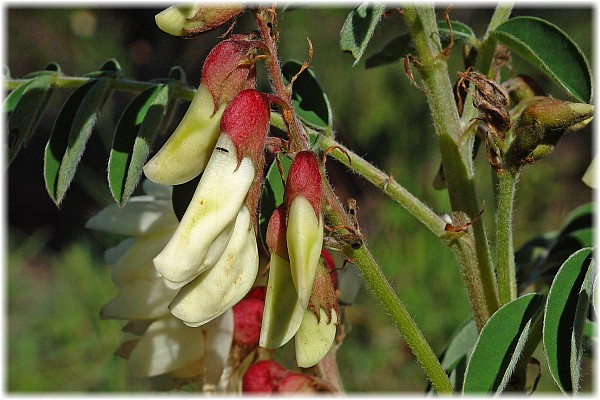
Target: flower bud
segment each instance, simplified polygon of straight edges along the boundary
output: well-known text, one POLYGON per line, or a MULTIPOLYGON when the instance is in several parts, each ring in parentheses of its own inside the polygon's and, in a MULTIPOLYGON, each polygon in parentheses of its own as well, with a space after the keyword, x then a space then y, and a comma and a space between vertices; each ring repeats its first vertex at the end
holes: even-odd
POLYGON ((214 99, 205 84, 201 84, 198 89, 188 109, 180 123, 164 145, 146 164, 143 169, 146 177, 154 182, 167 185, 177 185, 190 181, 203 171, 210 158, 219 134, 221 116, 225 107, 225 105, 215 111, 214 99))
POLYGON ((299 373, 292 373, 287 376, 281 380, 281 381, 277 386, 277 393, 298 394, 316 394, 318 391, 318 384, 314 378, 308 375, 299 373))
POLYGON ((251 365, 243 376, 242 391, 245 393, 272 393, 276 388, 280 381, 293 372, 288 370, 275 361, 269 360, 262 360, 251 365))
POLYGON ((234 305, 244 297, 252 287, 258 271, 258 252, 254 230, 250 220, 250 215, 245 205, 240 211, 236 221, 233 233, 226 248, 214 266, 210 268, 180 290, 169 306, 172 314, 183 321, 189 326, 196 327, 204 324, 218 316, 234 305))
POLYGON ((256 288, 250 292, 239 302, 233 306, 234 320, 234 328, 233 345, 235 350, 232 353, 237 360, 242 360, 259 345, 259 341, 263 311, 265 302, 264 297, 264 291, 262 291, 262 297, 256 296, 256 288))
POLYGON ((247 89, 251 89, 255 87, 255 65, 254 61, 257 52, 256 43, 250 35, 233 35, 231 38, 224 40, 215 46, 206 57, 203 66, 201 78, 202 83, 208 88, 214 100, 215 108, 219 108, 223 104, 229 103, 240 91, 247 89))
POLYGON ((241 4, 230 4, 218 6, 214 5, 204 5, 196 3, 186 3, 169 7, 155 16, 155 21, 160 29, 169 34, 176 36, 194 36, 206 31, 216 28, 225 23, 244 11, 244 6, 241 4))
POLYGON ((285 203, 287 211, 287 223, 286 238, 292 277, 300 302, 303 308, 307 307, 320 257, 323 238, 323 220, 321 210, 321 198, 322 194, 321 179, 318 162, 314 154, 308 151, 297 154, 290 168, 285 188, 285 203))
POLYGON ((281 347, 291 339, 297 331, 303 318, 304 310, 299 302, 297 293, 291 275, 290 264, 287 258, 286 231, 284 206, 282 205, 275 210, 270 219, 267 230, 267 244, 271 253, 269 268, 269 273, 259 346, 271 349, 281 347))
POLYGON ((591 118, 594 112, 594 106, 588 104, 567 102, 548 97, 534 97, 522 106, 523 110, 517 119, 514 129, 514 139, 508 151, 508 164, 518 168, 524 164, 538 160, 550 153, 566 129, 591 118))

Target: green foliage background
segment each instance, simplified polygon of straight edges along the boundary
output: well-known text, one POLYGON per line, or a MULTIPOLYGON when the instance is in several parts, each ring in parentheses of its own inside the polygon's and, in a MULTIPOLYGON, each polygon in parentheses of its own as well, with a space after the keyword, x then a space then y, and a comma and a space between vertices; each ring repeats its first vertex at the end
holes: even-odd
MULTIPOLYGON (((60 211, 45 192, 43 181, 43 148, 65 93, 55 93, 35 137, 7 171, 7 278, 8 331, 6 368, 7 388, 10 392, 111 391, 149 390, 145 382, 128 378, 125 362, 111 354, 121 341, 120 322, 98 320, 99 308, 116 293, 102 260, 102 250, 116 239, 85 230, 84 221, 112 200, 106 182, 106 165, 113 127, 130 97, 120 93, 107 105, 60 211)), ((446 193, 434 191, 431 184, 439 164, 438 148, 423 94, 408 81, 401 62, 366 71, 363 60, 353 68, 351 55, 339 53, 338 35, 349 9, 299 6, 280 15, 281 59, 305 60, 308 56, 307 36, 315 48, 311 65, 332 103, 336 132, 340 141, 392 175, 407 188, 439 212, 449 210, 446 193)), ((91 8, 10 8, 6 9, 7 36, 6 63, 13 77, 21 77, 56 60, 67 75, 81 75, 100 67, 107 58, 117 58, 127 76, 143 81, 166 76, 173 64, 185 68, 189 84, 197 86, 203 59, 225 28, 191 40, 170 37, 156 28, 153 17, 161 9, 91 8)), ((469 315, 469 307, 452 254, 408 214, 370 186, 330 160, 327 168, 341 198, 355 197, 360 207, 359 220, 372 251, 438 355, 445 342, 469 315)), ((350 326, 338 355, 341 372, 348 390, 368 392, 424 391, 426 379, 394 327, 366 290, 362 289, 355 303, 344 311, 350 326)), ((520 181, 515 210, 515 248, 537 234, 560 227, 563 217, 573 208, 591 200, 591 191, 579 180, 591 159, 592 137, 590 128, 564 137, 552 155, 525 170, 520 181)), ((528 10, 516 7, 512 15, 535 15, 556 24, 577 42, 591 62, 593 8, 528 10)), ((399 14, 382 20, 366 53, 365 59, 406 29, 399 14)), ((469 24, 481 36, 493 10, 454 8, 450 17, 469 24)), ((486 206, 492 208, 490 173, 483 152, 479 152, 477 180, 486 206)), ((252 29, 250 16, 245 15, 237 22, 239 31, 252 29)), ((543 375, 539 390, 556 390, 547 373, 543 375)), ((455 72, 461 69, 459 54, 451 56, 455 72)), ((522 73, 527 66, 515 59, 515 70, 522 73)), ((259 70, 260 84, 267 89, 264 71, 259 70)), ((583 389, 591 386, 588 365, 583 389)), ((491 219, 491 211, 482 217, 491 219)))

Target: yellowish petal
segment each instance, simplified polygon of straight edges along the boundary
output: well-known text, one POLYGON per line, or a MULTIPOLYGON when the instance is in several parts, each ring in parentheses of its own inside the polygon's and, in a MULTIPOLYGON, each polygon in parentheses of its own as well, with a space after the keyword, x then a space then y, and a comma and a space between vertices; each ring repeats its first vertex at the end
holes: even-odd
POLYGON ((144 167, 144 172, 147 178, 156 183, 168 185, 182 184, 194 178, 204 170, 208 162, 220 132, 220 121, 225 105, 220 108, 214 114, 214 100, 207 87, 201 84, 181 122, 157 154, 148 161, 144 167))
POLYGON ((305 311, 302 323, 295 337, 296 358, 298 366, 302 368, 308 368, 318 363, 328 352, 335 338, 337 318, 337 314, 333 309, 331 313, 331 322, 328 323, 328 318, 324 309, 320 309, 320 321, 318 322, 314 314, 310 311, 305 311))
POLYGON ((265 348, 274 349, 282 346, 290 340, 297 331, 302 321, 304 314, 304 310, 299 302, 298 297, 292 279, 289 262, 276 254, 272 252, 269 269, 269 275, 265 300, 260 339, 260 346, 265 348))
POLYGON ((317 220, 314 209, 308 200, 302 196, 297 196, 292 203, 288 215, 286 238, 292 277, 302 307, 306 310, 311 293, 322 248, 323 236, 323 226, 321 214, 317 220))
POLYGON ((204 324, 221 314, 234 305, 244 297, 252 287, 258 271, 258 252, 255 233, 250 220, 250 215, 245 205, 239 212, 234 231, 227 247, 215 265, 180 290, 169 307, 173 315, 180 319, 190 326, 199 326, 204 324))
POLYGON ((221 134, 214 151, 189 205, 174 235, 162 252, 154 258, 154 266, 172 288, 181 287, 192 280, 218 260, 228 243, 236 218, 254 178, 254 167, 251 159, 244 157, 238 167, 236 148, 226 134, 221 134))

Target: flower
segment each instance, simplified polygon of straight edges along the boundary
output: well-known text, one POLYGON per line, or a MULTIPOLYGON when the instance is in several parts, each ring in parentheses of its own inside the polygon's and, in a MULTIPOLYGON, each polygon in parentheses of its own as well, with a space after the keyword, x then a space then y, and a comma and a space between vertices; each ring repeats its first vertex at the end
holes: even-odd
POLYGON ((247 207, 245 203, 252 184, 259 184, 265 138, 268 131, 270 114, 268 101, 264 95, 253 89, 248 89, 238 93, 224 111, 221 121, 221 132, 214 150, 187 209, 174 234, 162 251, 153 259, 154 265, 169 289, 181 289, 170 305, 171 312, 190 326, 199 326, 218 316, 243 298, 252 286, 258 271, 258 252, 252 207, 247 207))
POLYGON ((134 377, 152 377, 164 375, 180 379, 189 379, 203 376, 204 387, 216 387, 219 383, 228 359, 233 339, 233 312, 229 311, 200 328, 189 327, 170 313, 167 307, 178 291, 166 287, 161 277, 155 270, 152 259, 170 239, 178 224, 170 200, 171 192, 169 188, 146 181, 143 185, 146 195, 134 197, 120 210, 115 204, 106 207, 88 221, 87 228, 131 236, 106 252, 107 263, 112 264, 112 278, 119 291, 117 296, 104 306, 101 312, 102 318, 131 320, 123 330, 134 335, 133 339, 125 341, 116 353, 128 359, 128 369, 134 377))
POLYGON ((158 27, 165 32, 174 36, 194 36, 222 25, 242 12, 246 8, 241 4, 236 4, 232 3, 224 5, 206 5, 191 3, 173 5, 154 16, 158 27))
POLYGON ((261 346, 267 348, 279 348, 295 336, 296 361, 299 367, 307 368, 316 364, 327 354, 335 338, 336 326, 339 320, 337 301, 332 282, 321 255, 322 239, 322 217, 316 215, 312 204, 320 204, 320 176, 316 160, 311 153, 299 153, 291 166, 286 186, 286 202, 277 208, 270 218, 267 230, 267 245, 271 254, 260 341, 261 346), (294 271, 292 259, 298 269, 296 276, 303 290, 308 287, 310 292, 305 306, 294 280, 294 271), (294 211, 288 211, 287 223, 295 223, 299 225, 291 229, 286 223, 286 207, 289 203, 294 211), (311 221, 302 226, 293 219, 300 221, 303 216, 305 222, 311 221), (314 257, 314 249, 318 249, 316 263, 314 257), (297 206, 298 203, 303 207, 308 204, 307 210, 297 206))
POLYGON ((223 41, 213 48, 205 60, 202 72, 201 82, 188 109, 180 123, 164 145, 144 166, 144 172, 147 178, 156 183, 167 185, 182 184, 198 176, 205 169, 219 135, 221 118, 226 106, 238 92, 255 86, 255 71, 254 64, 250 62, 256 52, 253 42, 245 35, 235 35, 231 38, 223 41))

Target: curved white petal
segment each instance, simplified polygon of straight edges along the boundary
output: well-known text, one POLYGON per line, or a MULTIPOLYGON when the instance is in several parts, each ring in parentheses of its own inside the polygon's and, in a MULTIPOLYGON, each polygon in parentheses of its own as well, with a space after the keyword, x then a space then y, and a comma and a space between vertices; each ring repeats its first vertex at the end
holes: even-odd
POLYGON ((158 199, 163 200, 171 200, 172 194, 172 186, 168 185, 164 185, 158 184, 147 179, 142 180, 142 191, 147 194, 153 196, 158 199))
POLYGON ((203 379, 203 389, 213 391, 217 388, 226 366, 228 362, 233 339, 234 323, 234 315, 232 309, 228 309, 226 312, 200 328, 205 329, 206 335, 206 351, 204 364, 205 368, 203 379))
POLYGON ((288 215, 286 238, 292 278, 302 307, 306 310, 311 293, 322 249, 323 235, 323 226, 321 214, 318 220, 313 208, 309 201, 302 196, 297 196, 292 202, 288 215))
POLYGON ((97 214, 88 220, 86 224, 87 228, 96 230, 129 236, 135 236, 155 234, 168 230, 174 230, 178 223, 177 218, 173 210, 170 200, 158 200, 153 196, 145 195, 141 196, 132 197, 122 209, 114 203, 104 208, 97 214))
POLYGON ((260 346, 265 348, 274 349, 282 346, 290 340, 297 331, 302 321, 304 314, 304 310, 299 302, 297 294, 292 280, 289 261, 272 252, 269 269, 269 275, 266 293, 260 338, 260 346))
POLYGON ((226 249, 213 267, 206 271, 180 290, 169 306, 172 314, 190 326, 199 326, 204 324, 221 314, 242 299, 252 287, 258 271, 258 252, 255 233, 251 223, 249 212, 245 206, 240 209, 233 234, 226 249))
POLYGON ((308 310, 305 311, 302 323, 295 337, 295 344, 297 365, 302 368, 307 368, 312 366, 319 362, 326 354, 329 350, 335 338, 337 318, 337 313, 333 310, 330 324, 324 309, 320 308, 320 321, 318 322, 314 314, 308 310))
POLYGON ((190 203, 174 235, 162 252, 155 257, 154 264, 159 273, 174 287, 180 287, 189 282, 213 264, 221 255, 230 239, 224 236, 228 227, 233 224, 254 178, 254 167, 250 158, 244 157, 238 167, 235 147, 227 135, 221 134, 214 151, 190 203))
POLYGON ((146 164, 143 169, 147 178, 154 182, 167 185, 182 184, 192 179, 202 172, 207 164, 219 135, 221 117, 226 105, 221 106, 214 115, 214 100, 207 87, 201 83, 189 107, 179 125, 160 150, 146 164))
POLYGON ((169 315, 152 323, 148 328, 136 346, 131 353, 128 363, 129 372, 135 377, 149 377, 164 374, 187 366, 203 358, 205 353, 205 339, 201 330, 188 327, 179 320, 169 315))
POLYGON ((109 265, 113 265, 117 263, 121 257, 123 257, 130 248, 137 242, 137 238, 128 238, 123 240, 116 245, 105 250, 104 255, 104 262, 109 265))
POLYGON ((169 314, 168 305, 176 294, 176 291, 167 289, 160 277, 153 278, 142 278, 136 279, 130 282, 120 290, 118 296, 113 299, 103 307, 100 314, 102 318, 117 319, 142 320, 153 319, 161 317, 169 314))
POLYGON ((154 266, 152 260, 166 245, 172 236, 170 231, 160 235, 137 238, 136 240, 119 259, 114 265, 111 272, 111 277, 114 283, 119 287, 125 285, 133 279, 143 277, 152 278, 159 275, 154 266))

